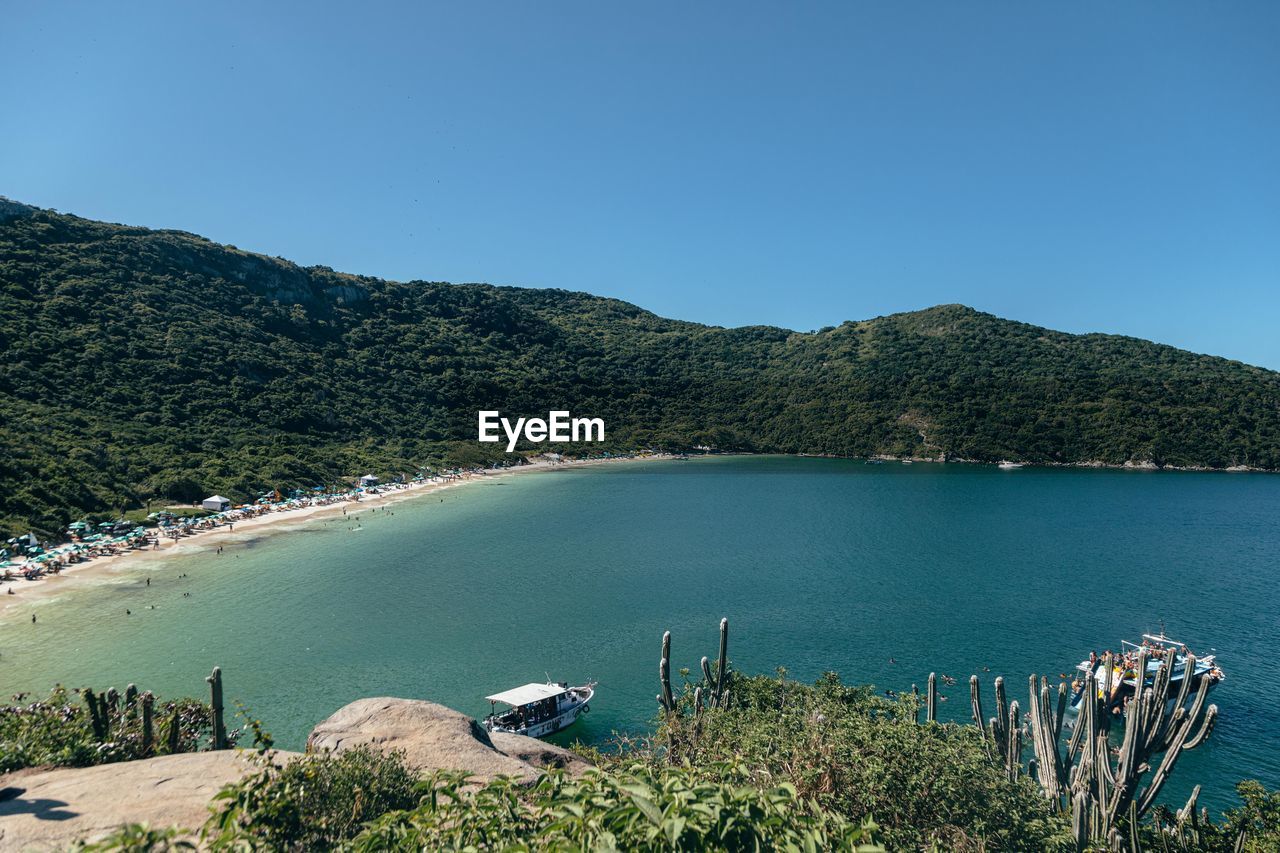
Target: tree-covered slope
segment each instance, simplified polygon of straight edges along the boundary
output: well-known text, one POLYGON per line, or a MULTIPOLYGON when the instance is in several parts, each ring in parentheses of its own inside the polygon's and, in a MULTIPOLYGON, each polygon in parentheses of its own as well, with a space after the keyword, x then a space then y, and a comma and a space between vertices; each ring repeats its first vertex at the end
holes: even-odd
POLYGON ((253 254, 184 233, 107 224, 0 201, 0 527, 50 529, 83 513, 136 505, 149 498, 191 499, 216 490, 239 497, 263 487, 332 481, 368 467, 403 472, 442 458, 477 459, 495 447, 474 443, 477 409, 531 416, 558 407, 605 419, 611 446, 710 444, 727 449, 848 454, 890 453, 990 460, 1280 467, 1280 373, 1115 335, 1066 335, 951 305, 852 323, 806 335, 769 327, 726 329, 660 318, 625 302, 562 291, 378 280, 253 254))

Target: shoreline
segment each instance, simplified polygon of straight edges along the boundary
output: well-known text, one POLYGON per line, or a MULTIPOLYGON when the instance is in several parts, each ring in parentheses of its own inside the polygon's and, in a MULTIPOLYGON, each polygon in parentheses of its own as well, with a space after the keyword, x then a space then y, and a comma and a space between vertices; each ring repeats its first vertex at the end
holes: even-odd
MULTIPOLYGON (((1280 469, 1275 469, 1244 465, 1224 467, 1161 465, 1151 462, 1138 462, 1112 463, 1095 460, 1068 462, 1045 462, 1027 461, 1015 462, 1018 467, 1036 468, 1106 470, 1148 472, 1221 473, 1229 474, 1248 473, 1273 474, 1280 473, 1280 469)), ((736 452, 715 455, 781 455, 808 458, 837 459, 881 463, 915 463, 954 464, 984 466, 999 466, 999 462, 956 457, 946 458, 935 456, 896 456, 885 454, 875 454, 868 456, 851 456, 821 453, 760 453, 736 452)))
POLYGON ((154 562, 208 551, 229 543, 243 543, 269 535, 287 533, 315 519, 341 514, 346 511, 378 508, 477 482, 486 482, 517 474, 543 472, 599 465, 672 459, 671 454, 654 454, 640 457, 534 462, 513 468, 467 472, 459 479, 413 483, 394 490, 359 499, 273 512, 234 522, 239 529, 220 527, 176 540, 162 539, 158 549, 147 548, 94 559, 66 567, 57 574, 44 576, 35 582, 17 578, 7 582, 7 590, 0 594, 0 621, 4 621, 18 607, 42 602, 62 595, 91 589, 114 574, 154 562))
MULTIPOLYGON (((316 518, 337 515, 349 507, 374 509, 476 482, 484 482, 510 475, 616 463, 737 456, 778 456, 798 458, 840 459, 888 464, 902 463, 954 464, 996 467, 996 463, 970 459, 909 456, 874 455, 869 457, 848 457, 831 454, 727 452, 684 456, 666 453, 602 459, 547 461, 539 460, 514 468, 480 470, 461 474, 459 479, 413 483, 368 497, 268 513, 234 522, 240 530, 221 527, 176 540, 161 539, 159 549, 134 550, 67 566, 56 574, 43 576, 36 582, 18 578, 5 582, 7 589, 0 594, 0 622, 19 606, 37 603, 91 586, 73 581, 101 581, 116 573, 151 562, 203 552, 227 543, 242 543, 266 536, 290 531, 316 518)), ((1266 469, 1249 467, 1211 468, 1128 463, 1118 464, 1092 461, 1063 463, 1028 462, 1018 465, 1025 468, 1108 470, 1138 472, 1237 473, 1276 473, 1266 469)))

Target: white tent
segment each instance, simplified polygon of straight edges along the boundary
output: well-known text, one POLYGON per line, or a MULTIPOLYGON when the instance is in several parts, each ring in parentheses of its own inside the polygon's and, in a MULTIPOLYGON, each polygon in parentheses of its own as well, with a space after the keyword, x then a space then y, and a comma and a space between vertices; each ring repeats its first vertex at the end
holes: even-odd
POLYGON ((227 498, 219 495, 215 495, 203 500, 202 505, 204 509, 216 512, 222 512, 228 510, 232 502, 227 498))
POLYGON ((379 482, 379 478, 377 476, 370 474, 366 474, 360 478, 360 486, 371 486, 375 485, 379 482))

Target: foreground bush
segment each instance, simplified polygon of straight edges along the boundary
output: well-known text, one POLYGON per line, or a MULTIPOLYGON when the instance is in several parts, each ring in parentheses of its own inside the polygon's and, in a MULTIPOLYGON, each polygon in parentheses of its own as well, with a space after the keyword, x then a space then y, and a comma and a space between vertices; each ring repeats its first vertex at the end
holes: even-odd
POLYGON ((802 797, 788 784, 765 789, 753 786, 745 769, 729 763, 695 769, 636 765, 612 772, 590 772, 576 781, 554 771, 527 792, 508 780, 490 783, 473 792, 466 792, 464 776, 440 773, 424 782, 422 804, 412 810, 386 815, 356 837, 349 847, 360 852, 393 849, 467 850, 520 848, 534 850, 725 850, 882 850, 869 843, 873 827, 856 825, 802 797))
POLYGON ((172 751, 187 752, 196 750, 208 739, 212 714, 208 706, 195 699, 181 699, 174 702, 155 702, 154 740, 148 745, 143 734, 141 714, 122 705, 111 710, 107 723, 108 733, 104 739, 96 735, 89 711, 80 697, 58 685, 46 699, 29 701, 26 694, 15 695, 10 705, 0 707, 0 773, 28 767, 45 766, 80 767, 140 758, 172 751), (176 709, 178 717, 177 749, 171 751, 168 731, 176 709))
MULTIPOLYGON (((92 848, 101 850, 158 851, 181 849, 189 838, 215 850, 522 850, 533 851, 604 850, 973 850, 1075 850, 1063 817, 1054 815, 1031 780, 1011 781, 987 759, 974 726, 916 722, 912 703, 889 701, 864 688, 849 688, 830 674, 811 686, 772 678, 734 676, 727 707, 694 713, 686 696, 680 716, 670 716, 647 742, 627 743, 618 755, 593 755, 603 766, 578 780, 555 771, 528 788, 507 779, 475 784, 462 774, 440 772, 419 780, 398 757, 364 749, 305 757, 284 766, 265 760, 261 771, 225 788, 214 801, 214 813, 200 834, 134 824, 92 848)), ((1202 815, 1178 816, 1160 807, 1139 827, 1137 849, 1176 853, 1280 850, 1280 794, 1251 781, 1238 786, 1244 804, 1212 822, 1202 815)))
POLYGON ((951 724, 916 724, 913 704, 876 697, 868 687, 845 687, 833 672, 811 686, 781 678, 734 676, 728 709, 708 709, 694 716, 687 700, 681 716, 669 716, 645 752, 650 762, 705 765, 733 759, 749 769, 756 786, 793 785, 799 794, 856 823, 874 818, 880 839, 893 849, 911 849, 936 845, 946 850, 1043 849, 1068 842, 1068 827, 1062 817, 1054 815, 1033 781, 1012 781, 986 758, 976 727, 951 724))
MULTIPOLYGON (((725 763, 699 768, 636 765, 609 772, 592 772, 577 781, 554 771, 529 788, 505 778, 477 786, 463 774, 438 772, 417 783, 398 756, 385 756, 362 748, 331 756, 309 756, 284 766, 272 765, 221 792, 215 801, 216 812, 204 829, 204 842, 214 849, 325 850, 473 850, 477 849, 584 850, 880 850, 868 844, 874 827, 856 825, 802 797, 788 784, 761 789, 750 783, 750 774, 740 766, 725 763)), ((144 849, 155 832, 133 826, 106 843, 103 849, 144 849)))
POLYGON ((214 799, 215 813, 204 830, 208 843, 215 847, 247 846, 277 850, 309 850, 333 848, 356 835, 364 824, 389 812, 410 808, 418 803, 418 777, 405 766, 398 754, 386 755, 364 746, 335 755, 308 755, 283 765, 266 761, 261 771, 223 789, 214 799))

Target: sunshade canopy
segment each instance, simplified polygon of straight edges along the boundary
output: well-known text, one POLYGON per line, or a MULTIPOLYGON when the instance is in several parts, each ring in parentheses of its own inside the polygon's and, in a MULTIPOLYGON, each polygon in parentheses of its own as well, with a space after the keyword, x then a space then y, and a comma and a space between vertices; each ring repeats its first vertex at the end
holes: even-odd
POLYGON ((525 685, 485 697, 492 702, 500 702, 514 706, 526 705, 535 702, 554 697, 566 692, 566 689, 555 684, 530 683, 525 685))

